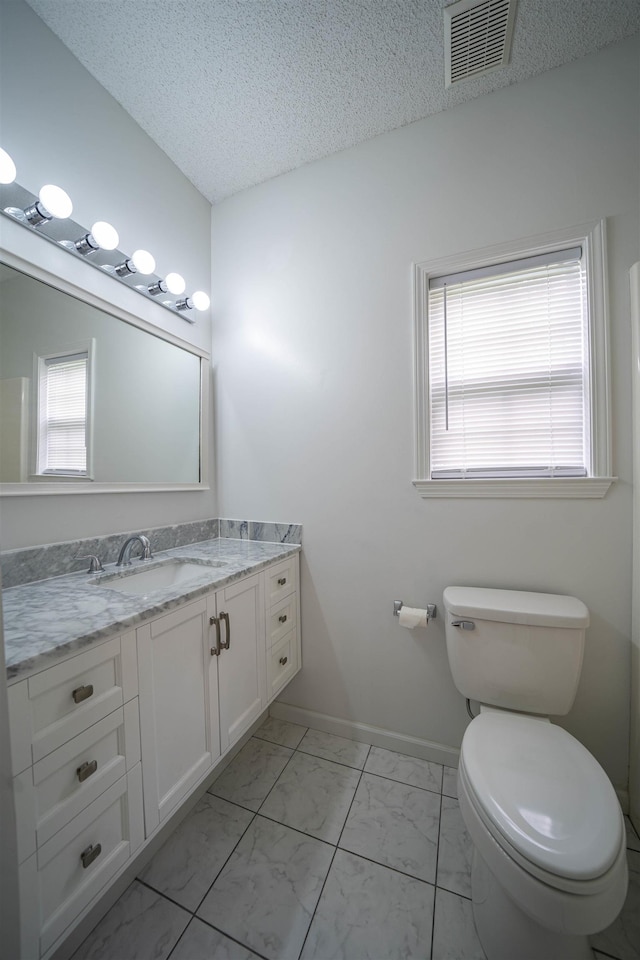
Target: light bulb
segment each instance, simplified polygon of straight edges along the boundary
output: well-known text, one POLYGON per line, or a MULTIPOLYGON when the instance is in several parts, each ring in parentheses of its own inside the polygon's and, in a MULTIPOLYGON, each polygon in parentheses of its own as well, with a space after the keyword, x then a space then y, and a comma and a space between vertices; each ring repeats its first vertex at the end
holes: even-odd
POLYGON ((166 275, 165 280, 168 291, 175 295, 179 295, 184 292, 186 285, 185 281, 182 276, 176 273, 170 273, 166 275))
POLYGON ((131 258, 138 272, 144 275, 152 274, 155 270, 156 265, 154 257, 150 253, 145 250, 140 249, 133 253, 131 258))
POLYGON ((193 302, 195 309, 202 311, 206 311, 210 305, 210 298, 204 291, 195 291, 192 295, 191 299, 193 302))
POLYGON ((9 154, 4 149, 0 148, 0 184, 10 184, 16 179, 16 169, 15 164, 9 154))
POLYGON ((113 250, 117 248, 119 241, 119 237, 118 233, 112 225, 104 221, 96 221, 91 228, 91 233, 100 248, 107 250, 113 250))
POLYGON ((42 187, 39 192, 39 199, 42 204, 51 215, 53 217, 60 219, 66 219, 71 215, 73 208, 72 202, 67 193, 61 188, 52 184, 47 184, 42 187))

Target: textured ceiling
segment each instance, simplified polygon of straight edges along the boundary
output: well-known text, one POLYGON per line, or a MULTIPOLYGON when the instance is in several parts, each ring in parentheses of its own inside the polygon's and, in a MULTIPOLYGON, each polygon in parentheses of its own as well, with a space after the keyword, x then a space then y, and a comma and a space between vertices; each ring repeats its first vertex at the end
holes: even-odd
POLYGON ((640 0, 519 0, 510 65, 483 77, 466 80, 446 91, 444 87, 443 10, 449 0, 102 0, 28 0, 30 6, 211 202, 346 147, 581 57, 640 30, 640 0))

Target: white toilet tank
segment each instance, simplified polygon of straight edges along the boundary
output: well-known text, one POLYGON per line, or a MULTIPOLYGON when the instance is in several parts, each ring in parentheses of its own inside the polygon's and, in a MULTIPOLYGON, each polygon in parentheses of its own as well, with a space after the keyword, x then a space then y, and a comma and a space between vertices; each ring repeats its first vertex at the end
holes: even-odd
POLYGON ((455 685, 466 698, 510 710, 543 715, 564 715, 571 709, 576 693, 582 665, 586 628, 589 624, 589 611, 583 602, 573 597, 511 590, 450 586, 444 590, 445 626, 448 657, 455 685))

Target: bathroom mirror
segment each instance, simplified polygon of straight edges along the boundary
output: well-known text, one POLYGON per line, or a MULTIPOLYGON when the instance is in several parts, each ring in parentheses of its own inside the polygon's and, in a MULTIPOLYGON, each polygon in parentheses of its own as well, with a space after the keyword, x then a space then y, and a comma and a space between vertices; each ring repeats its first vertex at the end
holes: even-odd
POLYGON ((0 261, 0 494, 108 492, 114 490, 189 489, 204 487, 203 412, 209 365, 202 351, 144 323, 112 313, 107 304, 96 304, 58 288, 55 282, 37 278, 0 261), (67 398, 79 366, 82 372, 80 414, 67 398), (80 433, 86 440, 84 452, 73 449, 81 417, 80 433))

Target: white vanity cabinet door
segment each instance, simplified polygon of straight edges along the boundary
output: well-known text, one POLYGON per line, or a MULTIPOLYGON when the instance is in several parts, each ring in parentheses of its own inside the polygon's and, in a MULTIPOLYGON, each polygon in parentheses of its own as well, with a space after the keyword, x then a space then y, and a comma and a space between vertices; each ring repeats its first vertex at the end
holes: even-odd
POLYGON ((218 658, 218 678, 221 751, 225 751, 245 732, 266 706, 266 667, 265 663, 263 577, 259 574, 233 583, 220 590, 210 600, 210 616, 219 620, 222 646, 218 658))
POLYGON ((146 837, 155 829, 204 776, 220 754, 217 675, 217 659, 211 652, 209 616, 205 599, 185 605, 137 629, 141 747, 146 837))

